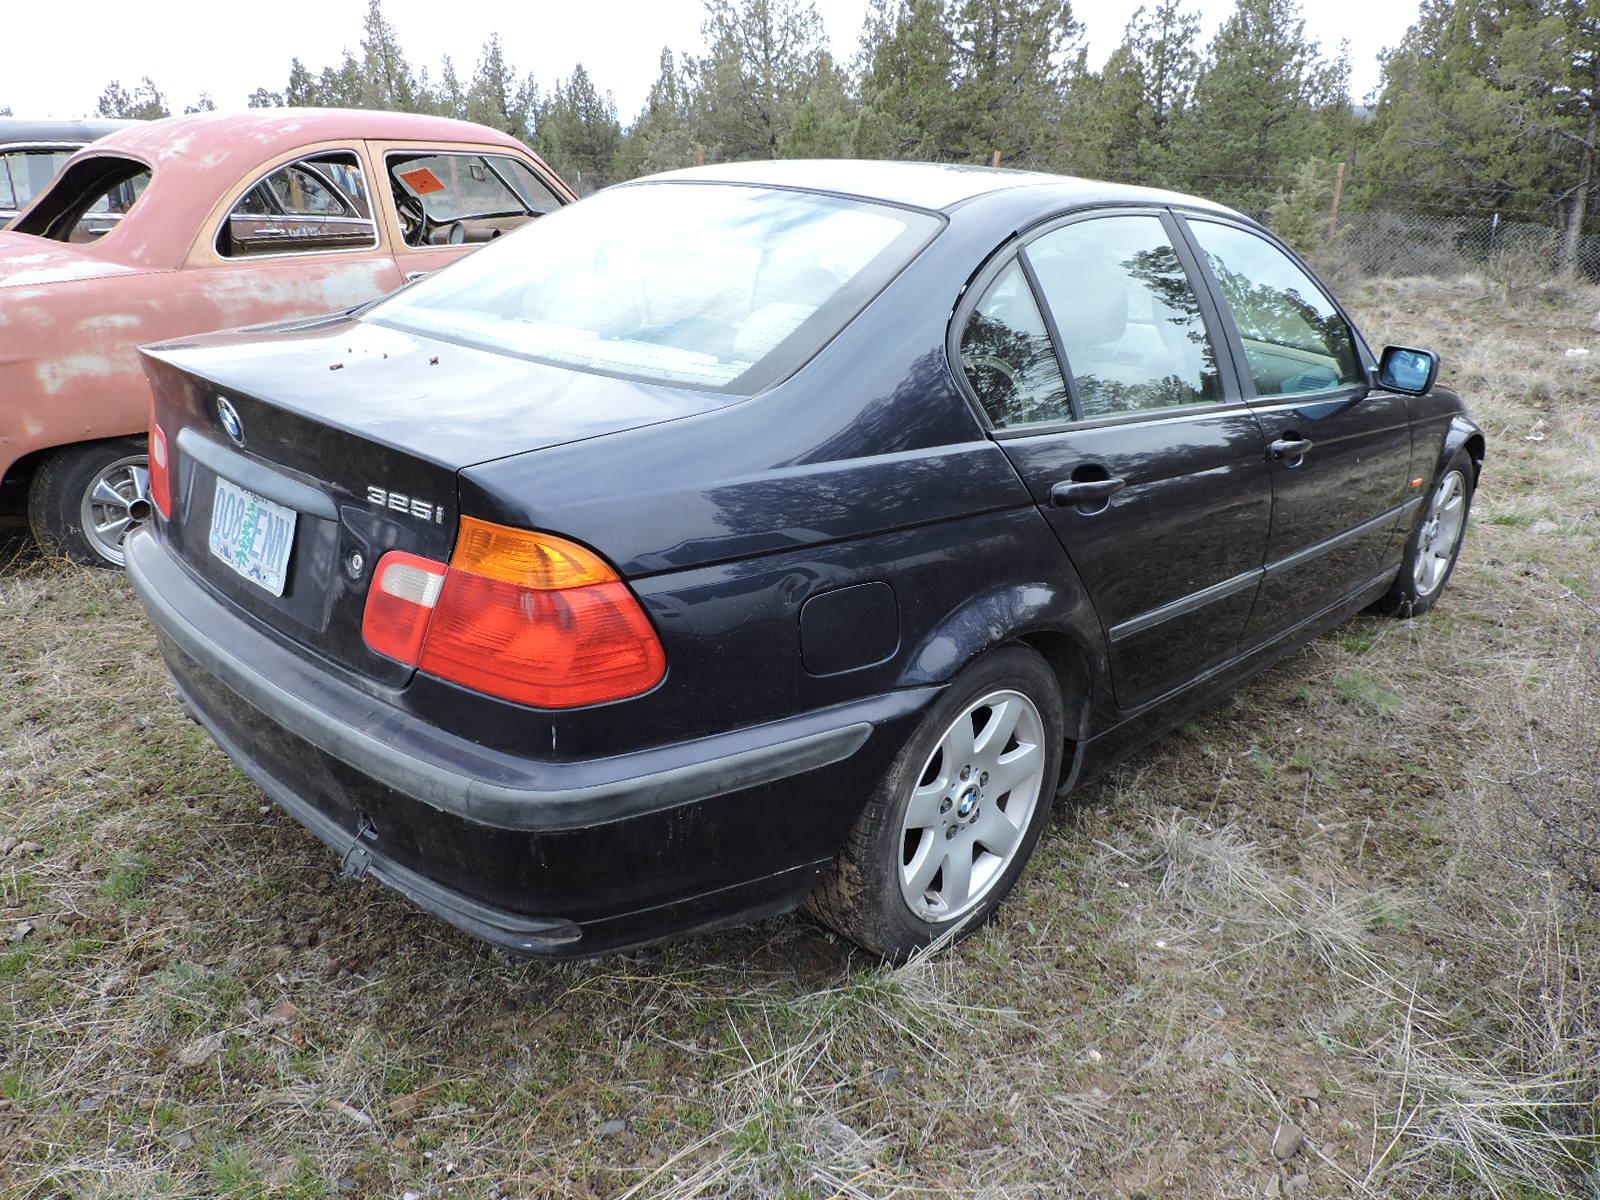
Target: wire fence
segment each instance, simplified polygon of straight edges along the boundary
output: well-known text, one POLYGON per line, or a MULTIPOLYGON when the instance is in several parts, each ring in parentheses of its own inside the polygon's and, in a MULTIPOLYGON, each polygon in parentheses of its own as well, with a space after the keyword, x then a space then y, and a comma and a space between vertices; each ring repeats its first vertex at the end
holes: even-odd
MULTIPOLYGON (((1530 277, 1563 275, 1569 265, 1563 251, 1563 232, 1555 223, 1524 219, 1504 219, 1497 211, 1464 215, 1441 215, 1394 209, 1376 208, 1339 218, 1327 243, 1313 250, 1313 256, 1362 274, 1392 277, 1514 273, 1530 277)), ((1600 233, 1580 236, 1571 263, 1575 275, 1590 282, 1600 282, 1600 233)))

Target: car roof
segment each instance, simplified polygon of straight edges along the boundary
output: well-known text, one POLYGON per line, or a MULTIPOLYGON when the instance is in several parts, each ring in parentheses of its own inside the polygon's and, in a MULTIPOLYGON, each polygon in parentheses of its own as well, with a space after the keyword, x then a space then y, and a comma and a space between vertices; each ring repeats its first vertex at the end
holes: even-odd
POLYGON ((78 145, 88 143, 136 123, 128 120, 94 119, 69 120, 16 118, 0 118, 0 146, 39 143, 54 143, 78 145))
POLYGON ((1169 191, 1040 172, 962 164, 860 160, 770 160, 700 166, 648 177, 650 181, 724 182, 798 188, 945 212, 986 195, 1023 188, 1038 189, 1040 208, 1058 211, 1066 208, 1121 204, 1169 204, 1232 213, 1225 207, 1203 199, 1169 191))
POLYGON ((250 168, 249 160, 262 161, 304 145, 339 139, 441 141, 522 146, 514 137, 486 126, 442 117, 369 110, 277 107, 233 112, 198 113, 135 124, 103 140, 96 151, 124 152, 151 161, 154 166, 173 159, 203 159, 208 169, 241 173, 250 168))
POLYGON ((84 253, 145 268, 168 269, 180 266, 204 220, 227 189, 261 165, 303 147, 332 142, 407 141, 502 146, 532 153, 513 137, 490 127, 447 118, 368 110, 267 108, 230 113, 206 112, 131 124, 79 151, 63 171, 86 159, 110 156, 141 160, 154 169, 146 195, 133 207, 114 233, 89 244, 84 253))

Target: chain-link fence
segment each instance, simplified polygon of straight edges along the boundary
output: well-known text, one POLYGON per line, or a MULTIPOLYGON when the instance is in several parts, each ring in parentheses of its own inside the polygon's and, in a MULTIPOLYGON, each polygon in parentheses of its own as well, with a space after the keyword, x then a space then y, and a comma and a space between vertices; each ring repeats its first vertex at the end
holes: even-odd
MULTIPOLYGON (((1562 231, 1556 224, 1517 216, 1504 219, 1498 211, 1464 215, 1442 215, 1396 209, 1377 208, 1340 215, 1329 242, 1316 248, 1313 255, 1362 274, 1385 276, 1449 276, 1472 272, 1562 275, 1566 269, 1562 231)), ((1600 281, 1600 234, 1585 234, 1578 240, 1573 265, 1576 275, 1591 282, 1600 281)))

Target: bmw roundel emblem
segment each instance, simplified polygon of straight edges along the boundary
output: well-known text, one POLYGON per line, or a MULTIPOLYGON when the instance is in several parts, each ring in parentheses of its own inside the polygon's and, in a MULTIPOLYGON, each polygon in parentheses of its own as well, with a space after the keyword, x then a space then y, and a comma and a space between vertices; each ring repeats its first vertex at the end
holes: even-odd
POLYGON ((242 422, 236 410, 229 400, 219 397, 217 401, 217 415, 222 426, 232 440, 238 445, 242 446, 245 440, 242 422))

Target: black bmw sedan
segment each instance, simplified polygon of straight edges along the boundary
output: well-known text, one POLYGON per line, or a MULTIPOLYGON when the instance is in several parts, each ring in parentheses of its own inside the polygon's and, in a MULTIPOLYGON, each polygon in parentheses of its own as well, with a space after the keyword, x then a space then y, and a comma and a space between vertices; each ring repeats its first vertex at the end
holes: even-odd
POLYGON ((1334 298, 1283 244, 1242 215, 1193 197, 1043 175, 915 164, 782 162, 692 169, 606 190, 364 309, 329 318, 150 349, 153 523, 128 540, 127 565, 185 704, 246 773, 341 857, 454 925, 501 945, 548 957, 604 952, 805 905, 870 951, 894 957, 987 919, 1023 872, 1055 798, 1332 624, 1374 603, 1402 617, 1435 604, 1456 560, 1485 445, 1428 351, 1391 347, 1376 357, 1334 298))

